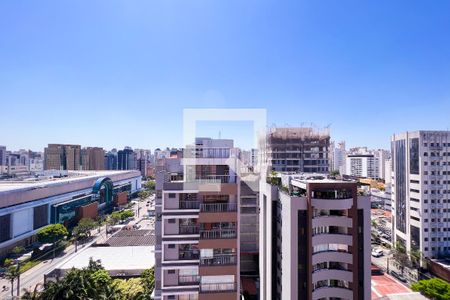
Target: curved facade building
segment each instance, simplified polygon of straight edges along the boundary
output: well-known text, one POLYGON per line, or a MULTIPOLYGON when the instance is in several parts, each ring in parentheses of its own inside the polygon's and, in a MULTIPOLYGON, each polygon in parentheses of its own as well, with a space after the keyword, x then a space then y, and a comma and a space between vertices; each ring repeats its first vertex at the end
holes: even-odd
POLYGON ((261 299, 370 299, 370 199, 366 197, 357 197, 357 182, 341 181, 326 178, 323 174, 304 174, 288 175, 283 174, 277 178, 272 179, 272 184, 261 182, 260 189, 260 277, 261 299))
POLYGON ((140 172, 136 171, 69 171, 66 177, 34 181, 0 181, 0 257, 6 254, 12 248, 17 245, 28 245, 34 241, 32 237, 40 228, 49 224, 60 223, 69 226, 84 216, 95 216, 99 212, 112 209, 113 203, 119 196, 123 198, 125 194, 129 195, 140 190, 141 186, 141 179, 140 172))

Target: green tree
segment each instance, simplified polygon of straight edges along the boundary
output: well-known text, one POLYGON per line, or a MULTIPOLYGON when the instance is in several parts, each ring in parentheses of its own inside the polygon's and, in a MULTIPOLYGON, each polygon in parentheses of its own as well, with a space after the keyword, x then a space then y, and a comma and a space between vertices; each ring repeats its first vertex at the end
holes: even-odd
POLYGON ((13 248, 12 252, 17 255, 18 255, 24 252, 25 250, 26 249, 22 246, 17 246, 13 248))
POLYGON ((155 284, 154 271, 154 267, 149 269, 144 270, 142 274, 141 275, 141 279, 144 291, 141 297, 141 299, 151 299, 151 295, 153 292, 155 284))
POLYGON ((147 190, 143 190, 138 193, 138 197, 142 200, 140 201, 143 201, 150 196, 150 192, 147 190))
POLYGON ((333 170, 335 171, 331 171, 330 174, 332 176, 339 176, 340 174, 341 173, 337 170, 333 170))
POLYGON ((72 269, 60 280, 56 282, 49 282, 44 285, 44 291, 39 295, 38 299, 46 300, 63 299, 120 299, 120 294, 117 289, 107 271, 104 269, 99 261, 94 261, 91 259, 87 268, 79 269, 72 269))
POLYGON ((155 182, 154 180, 151 180, 147 181, 144 185, 145 190, 149 191, 150 192, 154 191, 155 189, 155 182))
POLYGON ((412 284, 411 288, 415 291, 419 292, 428 298, 436 300, 450 300, 450 284, 445 281, 438 278, 433 278, 426 280, 422 280, 412 284))
POLYGON ((38 241, 42 243, 52 243, 53 245, 53 257, 55 257, 55 253, 57 244, 62 240, 67 237, 69 233, 68 232, 66 228, 61 224, 50 224, 52 225, 47 225, 47 226, 38 231, 37 236, 38 241))
POLYGON ((87 238, 91 236, 91 231, 97 227, 97 223, 93 220, 89 218, 82 218, 74 228, 72 231, 72 233, 75 237, 78 240, 87 238))
POLYGON ((125 220, 126 219, 134 216, 134 212, 131 210, 125 210, 120 213, 121 220, 125 220))
POLYGON ((116 279, 114 280, 114 284, 118 291, 121 300, 136 299, 142 298, 143 297, 144 289, 142 282, 140 278, 132 278, 127 280, 121 279, 116 279))

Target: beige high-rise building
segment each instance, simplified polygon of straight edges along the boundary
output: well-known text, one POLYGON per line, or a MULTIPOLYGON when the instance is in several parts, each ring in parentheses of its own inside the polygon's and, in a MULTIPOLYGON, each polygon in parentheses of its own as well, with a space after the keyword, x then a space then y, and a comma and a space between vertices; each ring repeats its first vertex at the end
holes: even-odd
POLYGON ((83 149, 82 150, 81 159, 82 169, 85 170, 104 170, 104 157, 105 153, 102 147, 88 147, 83 149))
POLYGON ((55 169, 58 170, 80 170, 80 163, 81 145, 49 144, 44 151, 44 169, 47 170, 55 169))

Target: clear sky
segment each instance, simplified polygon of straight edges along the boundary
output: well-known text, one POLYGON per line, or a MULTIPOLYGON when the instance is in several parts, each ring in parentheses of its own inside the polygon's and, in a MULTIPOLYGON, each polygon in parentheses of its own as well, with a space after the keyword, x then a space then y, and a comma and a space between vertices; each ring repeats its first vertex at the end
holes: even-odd
MULTIPOLYGON (((423 1, 354 1, 336 0, 254 1, 250 0, 160 1, 24 1, 0 1, 0 143, 11 149, 26 148, 41 150, 48 143, 75 143, 87 146, 150 148, 181 145, 183 108, 267 108, 268 124, 297 126, 312 123, 320 127, 330 125, 332 138, 336 140, 346 140, 349 146, 388 147, 391 134, 407 130, 430 129, 446 130, 450 125, 450 0, 423 1)), ((224 129, 220 135, 227 138, 240 131, 224 129)))

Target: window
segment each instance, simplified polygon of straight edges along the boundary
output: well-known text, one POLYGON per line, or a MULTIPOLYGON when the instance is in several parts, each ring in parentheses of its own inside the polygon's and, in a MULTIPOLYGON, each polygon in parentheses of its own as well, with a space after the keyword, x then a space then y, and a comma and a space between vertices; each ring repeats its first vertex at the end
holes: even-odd
POLYGON ((176 221, 175 219, 174 219, 168 219, 168 223, 172 224, 177 222, 176 221))
POLYGON ((169 193, 168 196, 170 198, 176 198, 176 194, 174 193, 169 193))
POLYGON ((168 270, 168 274, 175 274, 175 270, 168 270))
POLYGON ((170 249, 174 249, 175 248, 175 244, 168 244, 168 248, 170 249))

